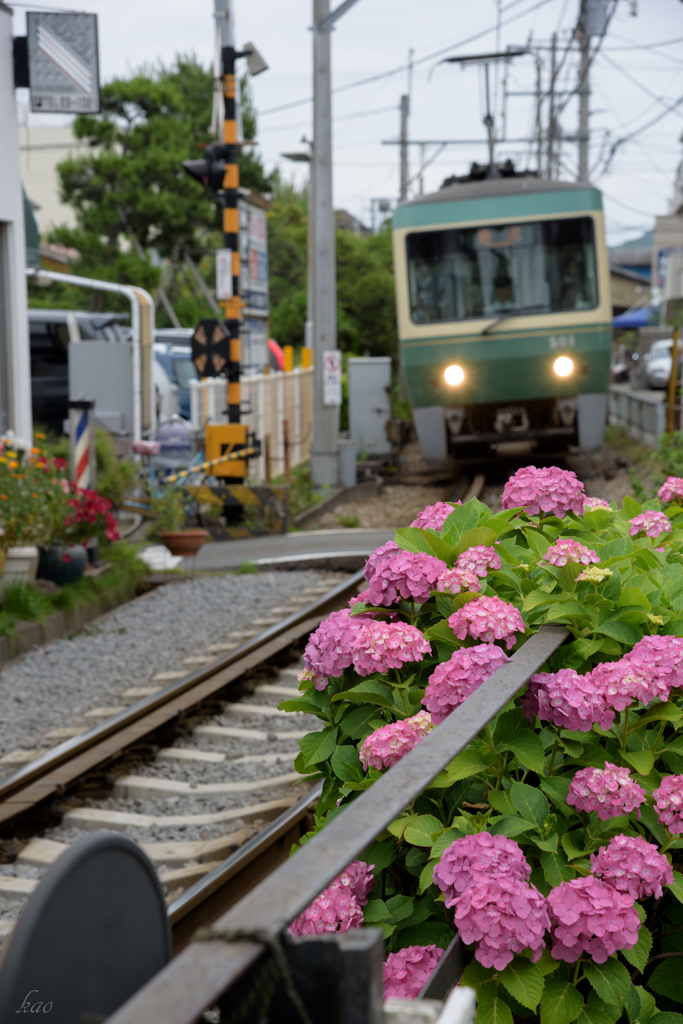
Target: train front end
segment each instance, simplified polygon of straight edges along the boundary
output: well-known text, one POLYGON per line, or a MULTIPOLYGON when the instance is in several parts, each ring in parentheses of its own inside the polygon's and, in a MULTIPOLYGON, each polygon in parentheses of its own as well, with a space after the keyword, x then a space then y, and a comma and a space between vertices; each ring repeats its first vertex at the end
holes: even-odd
POLYGON ((393 231, 398 327, 402 371, 423 455, 431 461, 442 461, 451 453, 462 459, 480 459, 500 455, 550 454, 577 443, 584 451, 596 450, 603 441, 612 336, 609 269, 600 192, 592 187, 540 180, 529 175, 451 183, 434 194, 400 205, 394 213, 393 231))

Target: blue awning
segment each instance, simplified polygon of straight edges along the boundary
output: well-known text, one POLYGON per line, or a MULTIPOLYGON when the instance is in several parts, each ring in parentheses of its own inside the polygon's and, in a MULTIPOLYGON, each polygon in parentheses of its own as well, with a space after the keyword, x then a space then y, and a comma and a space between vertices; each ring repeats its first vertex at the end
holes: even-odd
POLYGON ((649 307, 644 307, 628 311, 613 318, 613 328, 632 329, 647 326, 658 323, 658 313, 653 309, 649 307))

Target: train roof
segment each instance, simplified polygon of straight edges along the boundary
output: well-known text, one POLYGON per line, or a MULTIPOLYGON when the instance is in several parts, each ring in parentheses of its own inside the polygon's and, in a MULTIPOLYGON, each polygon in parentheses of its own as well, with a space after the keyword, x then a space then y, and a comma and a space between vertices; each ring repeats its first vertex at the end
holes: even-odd
POLYGON ((561 182, 523 175, 472 181, 454 182, 433 193, 399 204, 392 215, 394 228, 402 228, 462 221, 486 220, 538 214, 544 216, 602 209, 602 196, 598 189, 586 183, 561 182))

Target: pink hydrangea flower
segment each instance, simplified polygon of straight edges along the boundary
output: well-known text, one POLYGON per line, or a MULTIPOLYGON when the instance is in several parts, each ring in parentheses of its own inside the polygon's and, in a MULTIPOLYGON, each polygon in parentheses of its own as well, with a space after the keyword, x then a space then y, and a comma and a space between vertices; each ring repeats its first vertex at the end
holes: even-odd
POLYGON ((443 955, 444 951, 434 945, 405 947, 398 952, 389 954, 384 965, 384 999, 392 998, 413 999, 417 998, 443 955))
POLYGON ((371 870, 373 866, 361 861, 354 861, 289 925, 289 932, 295 936, 313 935, 325 932, 342 932, 363 926, 362 908, 367 904, 369 894, 374 884, 374 877, 371 870))
POLYGON ((388 669, 401 668, 404 663, 421 661, 425 654, 432 653, 430 644, 416 627, 404 622, 387 622, 366 620, 361 630, 354 633, 352 659, 355 669, 360 676, 366 676, 374 672, 385 673, 388 669))
POLYGON ((650 666, 650 670, 657 670, 672 675, 671 688, 683 686, 683 638, 667 635, 662 636, 653 635, 643 637, 622 660, 633 661, 640 658, 650 666))
POLYGON ((417 527, 423 529, 430 529, 440 532, 446 520, 454 510, 456 505, 461 505, 460 501, 453 503, 439 502, 424 509, 410 525, 412 527, 417 527))
POLYGON ((503 509, 523 508, 531 515, 538 515, 542 512, 553 514, 560 518, 570 511, 578 515, 583 513, 585 497, 584 487, 573 472, 560 469, 556 467, 538 468, 532 466, 520 468, 508 481, 503 491, 502 500, 503 509))
POLYGON ((398 602, 401 597, 421 604, 428 600, 439 576, 447 570, 446 563, 429 554, 404 551, 395 546, 387 551, 392 542, 388 542, 368 559, 363 573, 370 583, 366 592, 366 600, 376 606, 388 606, 398 602))
POLYGON ((361 616, 350 617, 350 609, 342 609, 329 615, 309 638, 303 657, 306 667, 311 672, 316 690, 324 690, 328 683, 328 676, 339 677, 344 669, 351 666, 358 641, 358 635, 368 619, 361 616))
POLYGON ((540 956, 545 943, 544 936, 550 925, 545 899, 534 886, 510 877, 490 877, 468 887, 454 902, 454 922, 464 943, 476 943, 475 957, 483 966, 503 970, 512 960, 515 953, 521 953, 528 949, 532 950, 531 960, 535 962, 540 956))
POLYGON ((524 883, 528 881, 531 869, 518 843, 505 836, 483 832, 458 838, 445 850, 434 870, 433 876, 434 882, 445 895, 445 907, 452 907, 459 896, 471 885, 494 878, 504 881, 513 879, 524 883))
POLYGON ((364 740, 359 753, 360 761, 366 770, 371 766, 378 769, 389 768, 419 743, 434 727, 428 711, 421 711, 410 718, 383 726, 373 732, 364 740))
POLYGON ((479 578, 474 572, 467 568, 463 569, 457 566, 448 570, 439 577, 436 583, 435 589, 456 595, 463 591, 467 591, 478 592, 481 588, 481 583, 479 578))
POLYGON ((570 563, 577 563, 585 565, 597 564, 600 560, 595 551, 576 541, 569 539, 559 539, 548 548, 541 562, 562 567, 570 563))
POLYGON ((670 775, 663 778, 659 787, 654 790, 654 804, 660 823, 666 827, 670 833, 675 834, 683 833, 683 775, 670 775))
POLYGON ((561 669, 555 673, 538 673, 532 676, 522 702, 527 718, 532 722, 535 715, 560 727, 574 731, 588 732, 596 722, 604 730, 610 729, 614 719, 614 711, 608 706, 601 688, 588 676, 580 676, 574 669, 561 669))
POLYGON ((586 813, 597 812, 599 818, 604 821, 637 810, 637 816, 641 817, 639 809, 646 797, 646 791, 632 779, 630 771, 627 767, 619 767, 606 761, 604 770, 590 767, 577 771, 570 784, 567 797, 567 803, 586 813))
POLYGON ((589 732, 594 724, 599 724, 602 730, 608 730, 614 722, 614 711, 608 706, 601 688, 588 676, 580 676, 574 669, 561 669, 554 673, 538 673, 532 676, 522 702, 527 718, 532 722, 535 715, 560 727, 575 731, 589 732))
POLYGON ((653 538, 659 537, 662 533, 671 532, 672 528, 670 520, 664 513, 653 510, 647 510, 627 521, 630 523, 629 535, 634 536, 645 530, 646 536, 653 538))
POLYGON ((604 508, 611 511, 611 507, 606 500, 595 497, 586 497, 584 500, 584 511, 589 511, 597 509, 604 508))
POLYGON ((470 648, 462 648, 454 652, 449 660, 438 665, 430 676, 422 703, 430 711, 433 724, 437 725, 462 703, 498 669, 510 659, 507 654, 494 644, 481 644, 470 648))
POLYGON ((673 870, 666 857, 659 853, 655 845, 647 842, 641 837, 632 837, 622 834, 614 837, 595 854, 590 857, 592 874, 602 877, 608 884, 619 891, 628 894, 633 900, 653 896, 658 899, 663 895, 662 885, 673 885, 673 870))
POLYGON ((681 684, 683 680, 683 673, 679 667, 668 664, 657 665, 644 654, 636 654, 635 649, 617 662, 606 662, 598 664, 589 674, 596 686, 600 689, 609 705, 619 711, 629 707, 633 700, 637 700, 646 705, 656 699, 667 702, 672 686, 681 684))
POLYGON ((637 943, 640 921, 632 898, 591 875, 562 883, 551 891, 547 899, 552 919, 552 955, 554 959, 574 963, 585 952, 597 963, 603 963, 617 951, 631 948, 637 943))
POLYGON ((676 500, 683 503, 683 478, 679 478, 674 476, 669 476, 665 482, 658 490, 658 497, 664 502, 670 502, 676 500))
POLYGON ((495 596, 484 596, 470 602, 449 617, 448 622, 455 635, 462 640, 469 636, 489 643, 498 639, 506 641, 506 646, 509 650, 516 642, 515 632, 524 633, 525 627, 521 614, 513 605, 495 596))
POLYGON ((500 557, 494 548, 483 545, 477 545, 467 549, 458 556, 456 563, 457 568, 470 571, 482 578, 487 577, 487 569, 501 569, 501 564, 500 557))

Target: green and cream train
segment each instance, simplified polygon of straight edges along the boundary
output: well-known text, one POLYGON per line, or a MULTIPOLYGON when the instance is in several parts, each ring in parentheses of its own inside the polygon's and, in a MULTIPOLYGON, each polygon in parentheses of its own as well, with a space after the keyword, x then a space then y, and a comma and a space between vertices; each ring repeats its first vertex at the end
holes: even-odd
POLYGON ((449 180, 439 191, 399 205, 394 214, 393 233, 401 369, 423 455, 431 461, 443 461, 449 452, 469 458, 556 452, 576 443, 584 450, 595 450, 603 441, 612 338, 609 268, 600 192, 592 187, 514 175, 480 180, 449 180))

